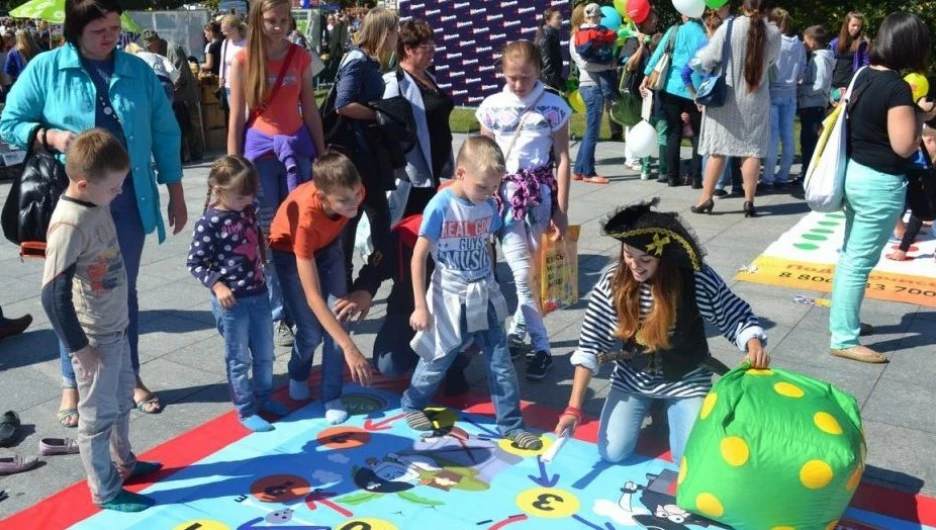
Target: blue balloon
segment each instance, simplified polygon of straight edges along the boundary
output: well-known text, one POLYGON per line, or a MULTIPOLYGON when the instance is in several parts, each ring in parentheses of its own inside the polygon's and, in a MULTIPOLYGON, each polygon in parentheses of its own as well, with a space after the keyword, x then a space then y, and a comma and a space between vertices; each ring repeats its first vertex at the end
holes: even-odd
POLYGON ((600 21, 600 24, 613 31, 617 31, 623 22, 620 14, 611 6, 602 6, 601 9, 602 17, 600 21))

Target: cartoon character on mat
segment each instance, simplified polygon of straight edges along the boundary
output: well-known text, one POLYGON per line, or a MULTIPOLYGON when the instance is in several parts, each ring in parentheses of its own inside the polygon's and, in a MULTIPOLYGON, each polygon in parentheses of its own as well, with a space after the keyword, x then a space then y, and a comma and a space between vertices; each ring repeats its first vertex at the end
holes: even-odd
POLYGON ((677 506, 675 497, 677 474, 670 470, 663 470, 659 475, 647 473, 648 485, 642 486, 630 481, 626 482, 616 506, 611 502, 603 499, 596 501, 593 512, 610 518, 620 524, 629 524, 636 523, 649 530, 689 530, 689 525, 729 530, 730 528, 708 519, 691 513, 677 506), (634 497, 640 491, 639 502, 649 513, 635 514, 634 497))
POLYGON ((265 517, 261 517, 253 519, 239 526, 237 530, 259 530, 263 528, 270 528, 271 526, 255 526, 265 522, 279 530, 330 530, 330 526, 318 526, 287 524, 292 522, 294 510, 285 507, 284 509, 271 512, 265 517))
POLYGON ((354 482, 361 491, 335 500, 336 502, 356 504, 378 497, 382 494, 397 494, 407 500, 423 504, 412 499, 413 495, 406 492, 420 485, 443 491, 459 490, 464 491, 484 491, 489 489, 493 479, 502 472, 520 462, 522 457, 505 452, 495 440, 470 435, 461 428, 453 427, 449 430, 428 433, 414 443, 411 449, 390 453, 380 458, 369 458, 363 467, 353 466, 352 473, 354 482))

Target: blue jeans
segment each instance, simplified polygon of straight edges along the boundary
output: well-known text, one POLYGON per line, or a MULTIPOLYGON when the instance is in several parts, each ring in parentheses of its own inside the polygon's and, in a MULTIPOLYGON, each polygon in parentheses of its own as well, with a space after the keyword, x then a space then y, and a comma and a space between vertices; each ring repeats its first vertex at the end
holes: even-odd
MULTIPOLYGON (((112 216, 116 226, 118 242, 126 271, 128 283, 128 308, 129 324, 127 330, 129 342, 131 363, 135 374, 139 375, 139 307, 136 287, 146 235, 144 231, 138 207, 132 175, 128 175, 124 182, 121 194, 114 199, 110 206, 112 216)), ((74 369, 64 344, 59 343, 63 387, 77 388, 74 369)))
POLYGON ((237 298, 237 304, 232 309, 224 309, 218 302, 217 298, 212 295, 212 311, 216 319, 217 327, 225 342, 225 362, 231 399, 240 418, 244 418, 257 414, 258 404, 266 403, 272 390, 274 353, 273 338, 273 328, 269 301, 266 293, 237 298), (252 366, 253 372, 253 386, 250 380, 250 370, 252 366))
POLYGON ((604 100, 601 89, 596 86, 586 86, 579 89, 586 107, 586 125, 584 134, 580 143, 574 166, 574 174, 588 177, 597 175, 595 168, 595 151, 600 130, 604 100))
POLYGON ((797 102, 795 94, 787 96, 771 97, 770 118, 771 139, 768 154, 764 162, 764 183, 769 184, 774 184, 777 159, 779 150, 778 143, 782 142, 783 146, 782 155, 780 159, 780 171, 776 175, 776 182, 785 183, 789 181, 790 171, 794 158, 795 149, 794 140, 794 121, 796 116, 797 102))
MULTIPOLYGON (((256 160, 255 166, 260 178, 260 187, 257 199, 259 204, 258 213, 258 222, 264 234, 269 234, 270 224, 280 205, 288 195, 285 165, 274 157, 266 157, 256 160)), ((272 318, 274 322, 284 321, 288 324, 292 324, 288 311, 284 306, 281 285, 269 255, 265 270, 268 286, 270 303, 272 311, 272 318)), ((311 175, 311 159, 297 155, 296 159, 299 166, 300 175, 311 175)))
MULTIPOLYGON (((599 454, 603 460, 614 463, 619 462, 631 456, 634 452, 643 421, 651 406, 654 398, 627 392, 612 387, 601 412, 598 439, 599 454)), ((704 397, 670 398, 664 399, 668 419, 670 435, 670 449, 673 461, 678 466, 691 431, 703 403, 704 397)))
MULTIPOLYGON (((323 341, 322 378, 320 388, 320 397, 323 403, 339 398, 342 392, 344 355, 342 350, 331 336, 327 334, 310 307, 298 275, 296 256, 292 253, 272 250, 272 260, 283 287, 283 299, 286 307, 296 326, 295 339, 288 365, 289 379, 296 381, 307 381, 311 371, 314 351, 323 341)), ((337 298, 346 294, 344 258, 339 238, 315 254, 315 262, 319 279, 321 294, 331 308, 337 298)))
POLYGON ((907 182, 905 176, 885 174, 849 160, 845 182, 846 221, 844 241, 833 278, 830 316, 831 349, 843 349, 859 346, 860 325, 859 314, 870 272, 877 263, 898 219, 905 209, 907 182))
MULTIPOLYGON (((462 336, 465 340, 463 347, 471 337, 483 353, 487 368, 488 385, 495 411, 497 425, 501 434, 505 436, 523 427, 519 396, 519 385, 514 367, 508 351, 506 334, 493 306, 488 307, 488 329, 468 335, 465 311, 463 307, 461 324, 462 336)), ((406 412, 422 411, 429 404, 448 368, 453 364, 462 348, 460 347, 438 359, 428 362, 424 359, 420 359, 412 376, 410 386, 404 393, 401 400, 401 409, 406 412)))

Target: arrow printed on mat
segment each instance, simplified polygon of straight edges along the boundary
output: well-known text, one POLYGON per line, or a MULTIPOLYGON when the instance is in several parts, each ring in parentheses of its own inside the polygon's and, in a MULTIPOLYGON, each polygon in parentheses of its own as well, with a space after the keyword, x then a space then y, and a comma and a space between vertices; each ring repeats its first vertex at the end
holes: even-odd
MULTIPOLYGON (((522 514, 509 517, 496 523, 488 528, 488 530, 499 530, 511 524, 524 521, 528 519, 529 516, 522 514)), ((485 524, 492 521, 484 521, 477 524, 485 524)))
POLYGON ((336 495, 334 493, 324 492, 320 490, 316 489, 306 497, 305 501, 307 506, 310 510, 316 510, 317 508, 316 502, 318 502, 322 505, 331 509, 343 516, 348 518, 353 517, 353 513, 333 502, 327 499, 336 495))
POLYGON ((534 483, 545 488, 550 488, 555 486, 558 482, 561 475, 555 474, 550 477, 547 471, 545 462, 543 462, 541 456, 537 456, 537 460, 539 469, 539 476, 529 475, 528 476, 534 483))
POLYGON ((466 415, 462 415, 462 419, 479 430, 483 433, 491 437, 496 439, 502 437, 499 433, 482 426, 475 422, 466 415))
POLYGON ((371 432, 381 431, 390 429, 392 423, 406 416, 406 414, 401 414, 375 422, 370 419, 365 419, 363 426, 364 430, 371 432))
POLYGON ((605 526, 599 526, 585 519, 579 515, 575 514, 576 515, 572 515, 572 518, 590 528, 594 530, 616 530, 614 526, 609 523, 606 523, 605 526))

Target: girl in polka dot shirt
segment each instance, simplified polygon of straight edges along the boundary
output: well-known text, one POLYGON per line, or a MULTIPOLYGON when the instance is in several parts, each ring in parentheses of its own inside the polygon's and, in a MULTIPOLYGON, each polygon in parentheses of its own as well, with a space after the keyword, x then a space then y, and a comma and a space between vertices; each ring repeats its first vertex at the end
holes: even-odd
POLYGON ((281 417, 289 412, 284 405, 271 399, 274 350, 271 308, 262 266, 264 247, 258 232, 254 202, 259 185, 259 177, 250 162, 239 156, 226 156, 215 162, 209 175, 209 187, 204 214, 196 223, 187 263, 190 273, 212 292, 212 310, 217 322, 217 326, 225 341, 225 361, 231 396, 241 424, 253 431, 269 431, 274 427, 257 414, 261 410, 281 417), (253 367, 253 386, 248 376, 253 367))

